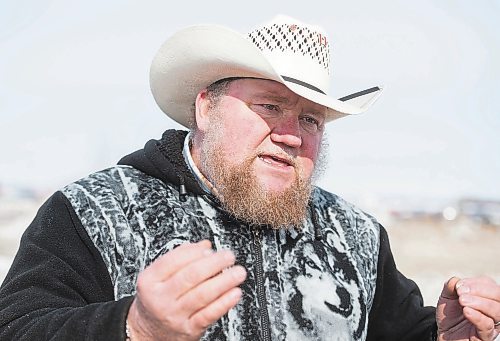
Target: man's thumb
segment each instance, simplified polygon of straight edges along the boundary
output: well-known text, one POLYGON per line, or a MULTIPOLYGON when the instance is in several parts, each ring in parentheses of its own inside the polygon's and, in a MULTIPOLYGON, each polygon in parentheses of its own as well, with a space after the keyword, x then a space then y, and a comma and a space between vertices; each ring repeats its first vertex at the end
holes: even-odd
POLYGON ((443 289, 441 293, 440 298, 449 299, 457 299, 458 297, 456 289, 456 285, 460 280, 460 278, 456 277, 452 277, 444 284, 443 289))

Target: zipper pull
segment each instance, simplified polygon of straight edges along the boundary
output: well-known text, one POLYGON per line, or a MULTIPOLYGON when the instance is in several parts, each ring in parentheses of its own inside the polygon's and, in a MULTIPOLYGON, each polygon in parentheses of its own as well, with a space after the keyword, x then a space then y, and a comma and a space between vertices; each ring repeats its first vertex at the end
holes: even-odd
POLYGON ((254 240, 254 244, 257 246, 260 246, 261 244, 261 231, 259 227, 253 227, 252 231, 253 231, 254 240))

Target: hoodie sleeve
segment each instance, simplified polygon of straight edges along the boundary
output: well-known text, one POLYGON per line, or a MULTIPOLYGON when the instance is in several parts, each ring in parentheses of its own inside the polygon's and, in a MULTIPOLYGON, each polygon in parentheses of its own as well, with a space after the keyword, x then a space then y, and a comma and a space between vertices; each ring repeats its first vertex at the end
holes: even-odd
POLYGON ((370 312, 367 341, 379 340, 390 341, 430 341, 436 339, 435 307, 423 307, 423 300, 418 286, 412 281, 408 279, 397 270, 391 250, 387 233, 384 228, 380 225, 380 249, 378 263, 377 287, 372 308, 370 312))
POLYGON ((108 273, 101 257, 80 222, 67 199, 61 192, 57 192, 45 202, 23 235, 18 252, 8 273, 0 289, 0 340, 125 340, 125 321, 133 296, 114 301, 113 287, 108 273))

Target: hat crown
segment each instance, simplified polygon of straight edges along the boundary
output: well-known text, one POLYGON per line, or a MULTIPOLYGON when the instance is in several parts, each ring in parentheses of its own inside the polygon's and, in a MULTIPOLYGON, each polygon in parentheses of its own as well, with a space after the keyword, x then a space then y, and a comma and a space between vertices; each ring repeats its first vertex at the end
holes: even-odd
POLYGON ((322 90, 322 92, 327 93, 329 88, 331 59, 330 54, 330 44, 326 34, 323 29, 317 26, 306 24, 298 20, 287 16, 279 15, 268 23, 256 28, 248 33, 247 37, 268 59, 276 70, 284 77, 290 77, 309 84, 322 90))
POLYGON ((150 72, 150 84, 153 95, 160 108, 170 117, 188 128, 192 119, 192 106, 199 92, 218 80, 226 78, 261 78, 281 83, 297 95, 327 108, 327 120, 330 121, 347 115, 358 114, 364 111, 377 99, 382 90, 377 86, 343 97, 338 100, 329 95, 331 67, 330 52, 331 44, 324 30, 318 26, 306 24, 290 17, 279 15, 268 23, 256 28, 246 35, 228 28, 216 25, 196 25, 180 30, 164 42, 152 62, 150 72))

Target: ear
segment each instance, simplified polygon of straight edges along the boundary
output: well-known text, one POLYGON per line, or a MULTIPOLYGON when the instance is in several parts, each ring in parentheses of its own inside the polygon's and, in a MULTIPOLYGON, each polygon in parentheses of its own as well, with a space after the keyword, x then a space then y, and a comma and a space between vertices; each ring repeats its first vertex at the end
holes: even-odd
POLYGON ((201 131, 206 131, 209 123, 209 106, 210 102, 207 95, 207 90, 205 89, 201 91, 197 95, 195 102, 195 115, 197 128, 201 131))

